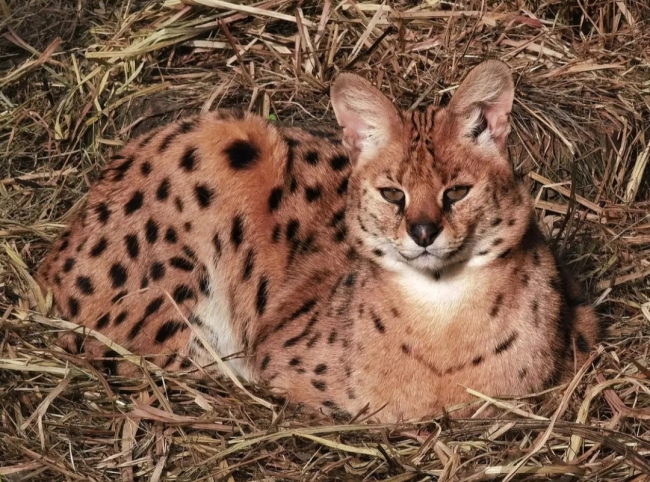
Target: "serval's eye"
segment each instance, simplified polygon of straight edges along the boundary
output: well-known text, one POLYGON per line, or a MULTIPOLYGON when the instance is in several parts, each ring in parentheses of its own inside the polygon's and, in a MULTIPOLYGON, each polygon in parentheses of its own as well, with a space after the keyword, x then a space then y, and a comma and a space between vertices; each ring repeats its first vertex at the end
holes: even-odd
POLYGON ((381 188, 380 192, 383 198, 389 202, 395 204, 401 204, 404 200, 405 196, 404 192, 398 189, 392 188, 381 188))
POLYGON ((471 187, 467 186, 455 186, 445 191, 444 196, 444 201, 448 204, 452 204, 464 198, 468 193, 471 187))

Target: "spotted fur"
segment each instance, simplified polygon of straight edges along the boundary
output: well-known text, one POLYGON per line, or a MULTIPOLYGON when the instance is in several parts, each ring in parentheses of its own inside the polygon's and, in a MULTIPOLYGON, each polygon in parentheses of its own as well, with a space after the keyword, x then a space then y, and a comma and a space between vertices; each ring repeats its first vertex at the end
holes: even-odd
MULTIPOLYGON (((176 123, 129 143, 90 191, 85 211, 62 234, 38 271, 42 288, 51 289, 61 315, 96 330, 168 370, 216 366, 195 335, 199 330, 238 376, 249 381, 262 382, 295 401, 328 411, 356 412, 368 405, 383 420, 426 417, 470 399, 466 386, 490 395, 519 395, 538 391, 568 376, 577 362, 581 363, 598 339, 598 325, 592 309, 559 267, 534 219, 530 199, 504 154, 513 89, 511 75, 502 63, 486 62, 472 71, 446 108, 400 113, 378 90, 359 77, 343 73, 332 86, 332 101, 342 132, 336 129, 281 127, 250 114, 215 112, 176 123)), ((133 373, 133 365, 109 360, 115 353, 90 339, 80 340, 64 335, 61 340, 71 349, 101 360, 111 372, 133 373)))

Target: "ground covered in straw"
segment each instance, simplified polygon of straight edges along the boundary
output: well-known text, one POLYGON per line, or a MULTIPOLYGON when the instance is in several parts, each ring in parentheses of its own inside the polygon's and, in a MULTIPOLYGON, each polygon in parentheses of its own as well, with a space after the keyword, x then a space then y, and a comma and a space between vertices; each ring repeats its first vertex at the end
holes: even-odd
POLYGON ((553 0, 388 2, 384 7, 370 2, 263 0, 257 3, 210 0, 151 2, 136 0, 0 0, 0 313, 0 480, 394 480, 571 480, 642 481, 650 470, 650 167, 646 167, 650 156, 650 5, 644 0, 553 0), (345 69, 365 75, 406 108, 445 102, 468 68, 488 57, 504 59, 514 70, 518 95, 513 113, 512 158, 537 200, 537 212, 557 247, 588 290, 610 331, 588 365, 570 383, 550 390, 543 401, 477 399, 479 405, 493 402, 512 410, 509 420, 448 420, 444 415, 421 425, 377 426, 364 421, 308 417, 296 407, 275 404, 262 390, 249 387, 254 396, 225 380, 200 384, 179 375, 144 372, 138 380, 109 377, 54 347, 50 340, 65 323, 48 316, 49 300, 39 294, 32 277, 49 244, 84 200, 88 187, 112 153, 131 137, 162 123, 198 111, 238 105, 284 122, 334 120, 326 90, 333 75, 345 69))

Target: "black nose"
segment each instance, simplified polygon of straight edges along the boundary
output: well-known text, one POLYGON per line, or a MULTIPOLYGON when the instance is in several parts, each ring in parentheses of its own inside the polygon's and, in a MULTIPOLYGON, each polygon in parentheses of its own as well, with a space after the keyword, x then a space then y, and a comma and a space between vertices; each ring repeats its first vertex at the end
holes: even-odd
POLYGON ((420 246, 425 248, 432 244, 441 230, 440 225, 432 222, 426 223, 414 223, 409 225, 408 232, 412 239, 420 246))

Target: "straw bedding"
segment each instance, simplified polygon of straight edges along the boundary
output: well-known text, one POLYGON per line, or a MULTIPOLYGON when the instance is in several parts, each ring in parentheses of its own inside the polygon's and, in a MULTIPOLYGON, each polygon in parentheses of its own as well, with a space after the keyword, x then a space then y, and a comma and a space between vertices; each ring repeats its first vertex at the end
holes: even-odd
POLYGON ((650 227, 650 4, 642 0, 497 1, 355 2, 264 0, 258 3, 211 0, 149 2, 137 0, 0 0, 0 325, 0 480, 179 480, 385 480, 398 481, 563 480, 647 481, 650 470, 650 227), (609 327, 608 336, 571 382, 548 391, 542 399, 494 400, 476 393, 477 407, 495 403, 510 410, 507 419, 451 421, 444 415, 421 424, 377 425, 366 422, 367 413, 348 421, 307 414, 295 406, 280 404, 258 387, 238 388, 230 379, 198 383, 178 374, 166 374, 132 356, 143 368, 137 379, 111 378, 52 345, 53 335, 72 325, 49 315, 51 300, 39 292, 32 277, 49 244, 83 202, 89 185, 112 153, 132 137, 155 126, 195 112, 236 105, 282 122, 334 122, 327 92, 330 79, 343 69, 367 76, 406 109, 446 101, 468 69, 487 58, 501 58, 513 68, 517 90, 510 146, 513 161, 537 200, 537 212, 557 249, 583 284, 609 327))

